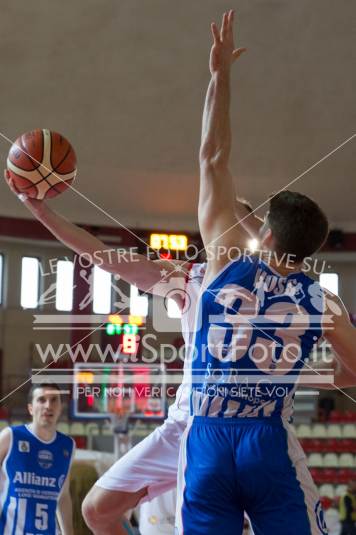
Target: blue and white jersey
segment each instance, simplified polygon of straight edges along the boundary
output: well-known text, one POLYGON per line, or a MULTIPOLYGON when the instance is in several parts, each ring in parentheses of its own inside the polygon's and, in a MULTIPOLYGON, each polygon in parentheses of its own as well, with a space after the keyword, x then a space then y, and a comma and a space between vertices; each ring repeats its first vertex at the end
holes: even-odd
POLYGON ((226 265, 204 291, 201 296, 196 319, 196 332, 192 356, 192 380, 190 402, 190 415, 222 417, 260 417, 281 416, 288 419, 292 413, 296 382, 309 354, 322 335, 322 317, 324 305, 324 293, 319 284, 302 272, 292 272, 287 276, 280 275, 258 256, 234 260, 226 265))
POLYGON ((52 441, 48 442, 43 441, 33 434, 26 425, 10 427, 12 438, 8 453, 0 470, 0 534, 5 535, 56 535, 56 510, 59 497, 70 467, 74 446, 74 440, 58 431, 52 441))

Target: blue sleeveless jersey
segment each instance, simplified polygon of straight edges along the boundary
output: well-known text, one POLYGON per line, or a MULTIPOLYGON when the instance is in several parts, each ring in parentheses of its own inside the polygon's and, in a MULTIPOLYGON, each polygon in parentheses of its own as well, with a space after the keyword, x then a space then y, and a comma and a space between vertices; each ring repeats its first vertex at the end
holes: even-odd
POLYGON ((249 257, 233 261, 225 267, 202 293, 196 320, 196 333, 191 355, 192 377, 190 404, 191 415, 222 417, 261 417, 282 416, 289 419, 292 413, 294 395, 298 376, 314 345, 322 335, 322 313, 324 305, 324 294, 319 284, 302 272, 295 272, 285 276, 280 275, 258 257, 249 257))
POLYGON ((12 437, 9 451, 3 463, 0 474, 0 534, 5 535, 56 535, 56 510, 59 497, 70 467, 74 443, 73 439, 59 432, 51 442, 45 442, 36 437, 25 425, 11 427, 12 437))

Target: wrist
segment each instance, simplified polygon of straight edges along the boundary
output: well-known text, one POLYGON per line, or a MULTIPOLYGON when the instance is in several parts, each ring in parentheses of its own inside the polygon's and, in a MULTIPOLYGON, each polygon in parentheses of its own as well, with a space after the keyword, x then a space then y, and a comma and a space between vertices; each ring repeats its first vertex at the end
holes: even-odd
POLYGON ((228 66, 220 67, 213 73, 213 77, 217 80, 226 80, 230 78, 231 65, 228 66))

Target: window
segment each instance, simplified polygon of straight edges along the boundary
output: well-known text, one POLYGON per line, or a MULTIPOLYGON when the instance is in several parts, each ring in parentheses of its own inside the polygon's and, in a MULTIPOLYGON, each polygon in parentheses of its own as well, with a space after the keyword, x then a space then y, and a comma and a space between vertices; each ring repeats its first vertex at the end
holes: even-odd
POLYGON ((73 306, 73 281, 74 269, 73 262, 64 260, 59 260, 57 263, 56 295, 56 309, 60 311, 71 311, 73 306))
POLYGON ((111 275, 109 272, 105 271, 97 266, 94 266, 93 273, 93 312, 97 314, 106 314, 111 312, 111 275))
POLYGON ((339 275, 336 273, 322 273, 324 274, 320 274, 319 282, 322 287, 336 295, 338 295, 339 287, 339 275))
POLYGON ((148 299, 147 295, 139 295, 139 291, 137 287, 133 285, 130 285, 130 314, 136 316, 147 317, 148 313, 148 299))
POLYGON ((22 257, 21 284, 21 296, 20 300, 22 308, 35 308, 38 306, 39 296, 39 262, 38 258, 32 257, 22 257))

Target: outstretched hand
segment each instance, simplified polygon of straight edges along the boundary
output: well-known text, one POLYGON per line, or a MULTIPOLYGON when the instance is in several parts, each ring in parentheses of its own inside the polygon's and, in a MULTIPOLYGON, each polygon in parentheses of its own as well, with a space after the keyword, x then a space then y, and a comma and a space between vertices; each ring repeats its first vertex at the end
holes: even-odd
POLYGON ((211 74, 218 72, 228 72, 233 62, 237 60, 242 53, 246 51, 246 48, 234 48, 233 26, 234 14, 233 9, 228 12, 225 12, 223 16, 220 33, 217 26, 215 23, 210 24, 213 37, 213 44, 210 55, 210 68, 211 74))

